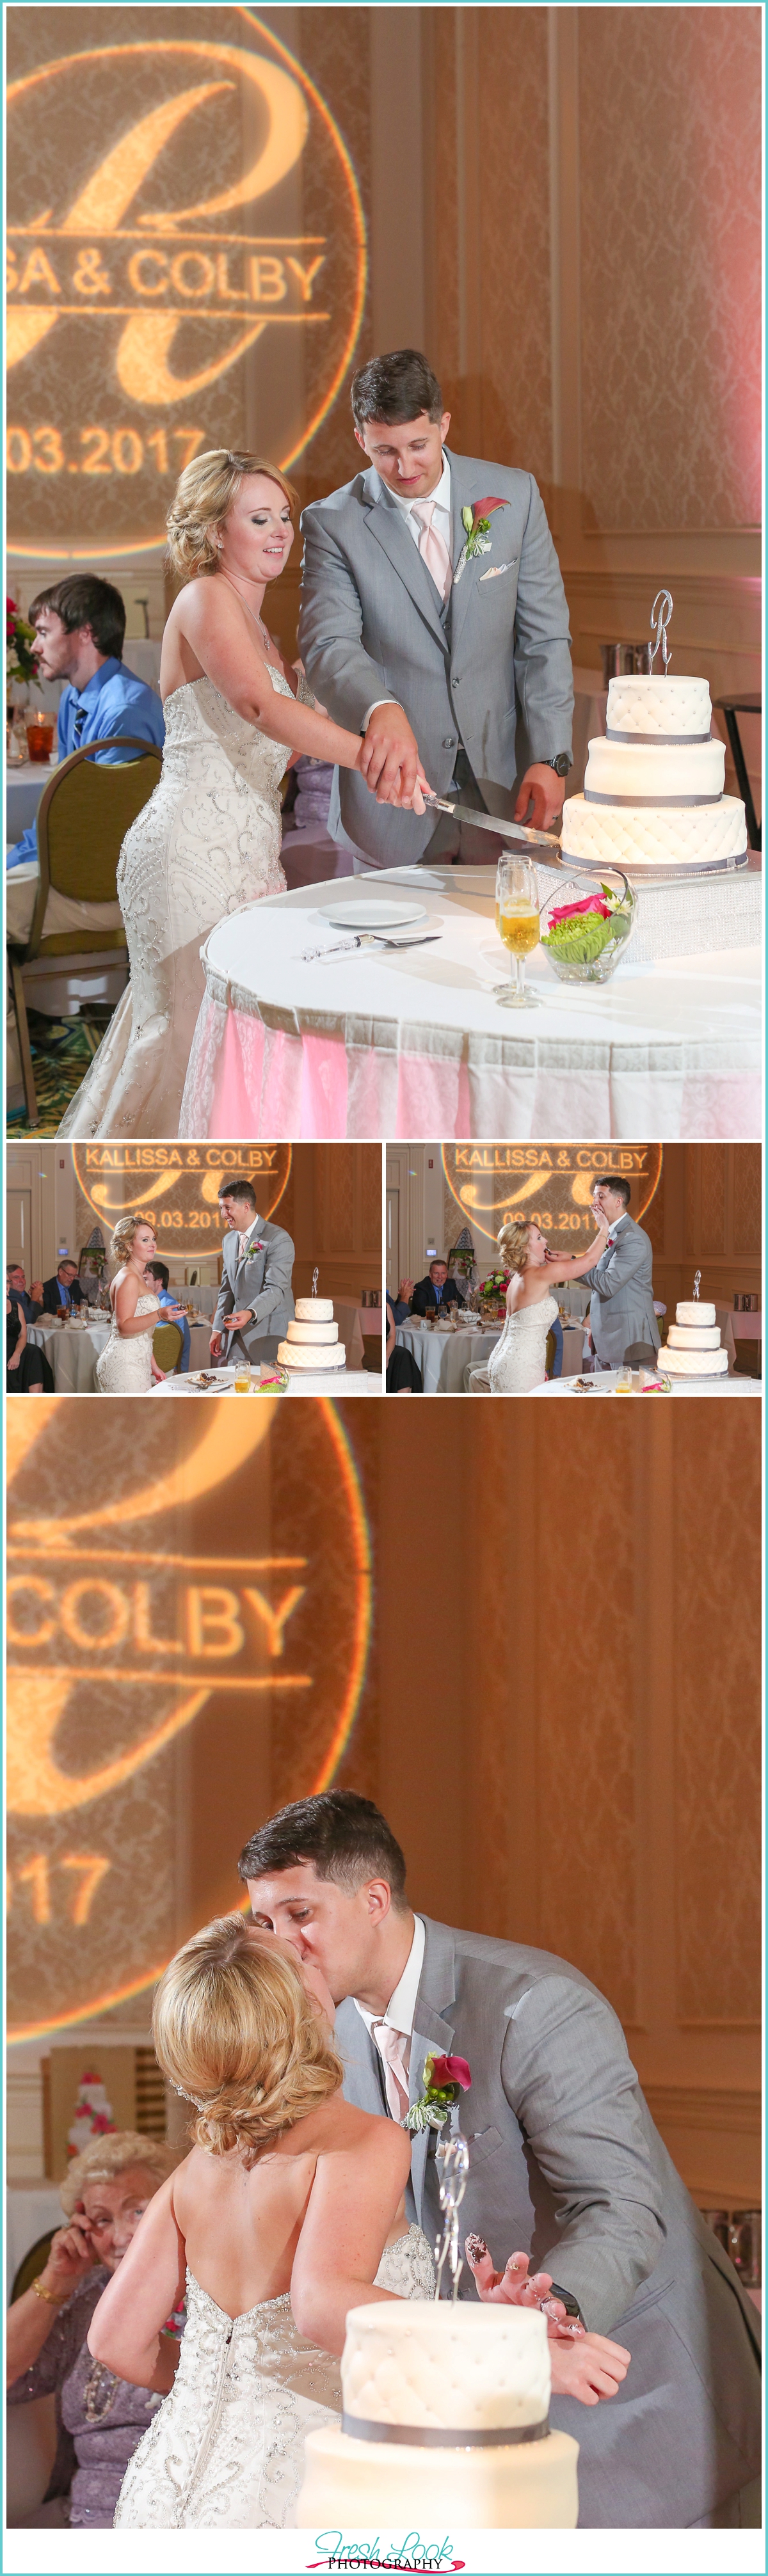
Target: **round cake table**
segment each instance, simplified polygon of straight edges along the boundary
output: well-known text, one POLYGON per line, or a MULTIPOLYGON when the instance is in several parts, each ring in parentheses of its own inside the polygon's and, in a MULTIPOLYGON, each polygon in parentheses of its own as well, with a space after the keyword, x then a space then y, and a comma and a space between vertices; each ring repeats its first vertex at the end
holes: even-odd
MULTIPOLYGON (((717 1378, 703 1379, 672 1378, 671 1393, 675 1396, 703 1397, 760 1396, 762 1391, 760 1382, 751 1378, 724 1374, 717 1378)), ((589 1403, 594 1395, 612 1395, 615 1391, 618 1372, 602 1372, 589 1378, 583 1400, 589 1403)), ((574 1395, 577 1381, 572 1378, 560 1378, 540 1385, 530 1391, 535 1398, 574 1395)), ((633 1373, 632 1395, 643 1394, 638 1373, 633 1373)), ((666 1399, 657 1394, 649 1399, 658 1402, 666 1399)), ((580 1389, 576 1400, 582 1401, 580 1389)), ((660 1367, 663 1374, 663 1353, 660 1367)))
POLYGON ((412 928, 437 932, 434 944, 394 950, 346 948, 341 954, 306 958, 305 950, 328 950, 351 933, 321 917, 325 903, 343 908, 339 883, 300 888, 234 913, 215 928, 201 950, 206 984, 181 1113, 180 1136, 238 1140, 278 1135, 288 1139, 528 1138, 646 1134, 663 1141, 761 1136, 761 1000, 759 947, 732 948, 650 964, 628 957, 605 987, 561 985, 540 946, 527 963, 528 980, 540 1007, 511 1012, 493 997, 507 976, 507 959, 494 929, 493 870, 435 866, 367 874, 355 880, 354 897, 366 906, 387 897, 412 901, 427 916, 412 928))
MULTIPOLYGON (((383 1379, 379 1373, 346 1369, 332 1372, 301 1371, 291 1375, 286 1389, 265 1389, 265 1393, 276 1397, 284 1395, 305 1395, 331 1397, 382 1395, 383 1379)), ((191 1376, 169 1377, 151 1389, 155 1396, 171 1397, 188 1396, 231 1397, 235 1395, 235 1369, 216 1369, 214 1384, 203 1387, 191 1376)))

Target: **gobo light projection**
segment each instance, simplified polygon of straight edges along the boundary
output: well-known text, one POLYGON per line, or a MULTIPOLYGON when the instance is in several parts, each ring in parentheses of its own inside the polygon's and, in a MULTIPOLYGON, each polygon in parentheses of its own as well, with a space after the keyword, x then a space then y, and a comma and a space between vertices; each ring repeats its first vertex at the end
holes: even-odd
MULTIPOLYGON (((663 1162, 662 1145, 623 1142, 619 1145, 594 1143, 517 1145, 498 1143, 445 1145, 441 1152, 446 1185, 463 1225, 469 1224, 476 1235, 494 1243, 503 1222, 517 1217, 536 1223, 558 1249, 584 1251, 594 1229, 591 1203, 595 1177, 611 1170, 633 1183, 632 1210, 640 1221, 658 1188, 663 1162)), ((450 1230, 446 1211, 446 1240, 450 1230)))
POLYGON ((89 2016, 146 1987, 190 1930, 238 1901, 237 1852, 256 1822, 284 1800, 329 1785, 350 1736, 364 1683, 370 1618, 370 1547, 360 1483, 349 1442, 332 1401, 290 1408, 290 1419, 272 1399, 181 1408, 179 1418, 148 1419, 145 1409, 115 1398, 102 1408, 72 1398, 44 1398, 8 1409, 8 1758, 9 2036, 18 2038, 89 2016))
POLYGON ((91 10, 42 8, 13 10, 8 25, 8 541, 10 549, 50 561, 126 555, 164 542, 167 506, 182 466, 206 447, 250 445, 287 469, 308 444, 334 401, 355 348, 366 290, 365 232, 358 186, 345 142, 319 91, 279 39, 246 8, 116 8, 96 24, 91 10))
POLYGON ((149 1141, 130 1144, 111 1143, 74 1144, 71 1149, 78 1190, 87 1210, 86 1232, 91 1218, 96 1219, 107 1240, 120 1214, 140 1211, 154 1227, 159 1253, 189 1261, 217 1254, 228 1224, 220 1215, 218 1195, 221 1182, 249 1179, 254 1188, 261 1220, 278 1219, 290 1173, 293 1149, 288 1144, 195 1145, 149 1141))

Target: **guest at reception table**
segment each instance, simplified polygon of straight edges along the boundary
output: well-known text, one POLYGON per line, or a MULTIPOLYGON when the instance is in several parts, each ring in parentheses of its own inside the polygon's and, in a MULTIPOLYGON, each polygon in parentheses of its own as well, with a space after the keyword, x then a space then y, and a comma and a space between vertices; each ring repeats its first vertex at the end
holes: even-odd
POLYGON ((186 1316, 178 1311, 175 1295, 169 1290, 169 1269, 161 1260, 147 1263, 145 1274, 148 1283, 154 1286, 161 1309, 168 1308, 173 1309, 173 1321, 177 1323, 182 1335, 182 1351, 179 1363, 179 1373, 186 1373, 189 1369, 191 1342, 189 1323, 186 1316))
POLYGON ((59 1264, 55 1275, 44 1283, 42 1304, 44 1313, 69 1313, 78 1308, 84 1300, 84 1293, 79 1279, 77 1262, 68 1257, 63 1257, 59 1264))
POLYGON ((10 1394, 23 1392, 37 1394, 54 1391, 54 1381, 50 1365, 42 1352, 28 1343, 27 1321, 20 1305, 7 1294, 6 1307, 6 1390, 10 1394))
POLYGON ((402 1279, 399 1284, 398 1297, 393 1299, 391 1292, 387 1290, 387 1306, 392 1309, 396 1326, 406 1321, 410 1311, 410 1303, 414 1290, 414 1281, 407 1279, 402 1279))
POLYGON ((435 1310, 455 1304, 463 1308, 465 1301, 454 1278, 449 1278, 447 1263, 442 1259, 436 1259, 430 1265, 428 1275, 414 1286, 410 1303, 412 1314, 422 1316, 435 1310))
MULTIPOLYGON (((98 755, 106 763, 139 756, 118 748, 118 737, 132 735, 162 748, 165 732, 161 698, 122 664, 126 617, 123 599, 114 585, 90 573, 66 575, 57 585, 42 592, 30 604, 29 621, 36 629, 35 651, 42 680, 66 680, 58 711, 57 754, 59 762, 90 742, 114 742, 115 747, 98 755)), ((7 854, 6 867, 12 869, 38 858, 36 823, 31 825, 7 854)))
MULTIPOLYGON (((152 2137, 116 2131, 95 2139, 70 2164, 60 2188, 61 2205, 68 2223, 54 2233, 47 2259, 32 2286, 9 2309, 7 2321, 8 2404, 14 2407, 54 2392, 59 2436, 54 2465, 43 2505, 26 2517, 26 2527, 110 2528, 126 2467, 161 2400, 160 2394, 121 2380, 91 2356, 87 2342, 89 2324, 108 2279, 117 2270, 149 2202, 178 2162, 178 2152, 152 2137)), ((171 2388, 178 2364, 182 2318, 170 2317, 159 2342, 165 2394, 171 2388)))
POLYGON ((385 1350, 386 1362, 385 1384, 387 1393, 396 1394, 423 1392, 423 1381, 422 1374, 411 1351, 396 1344, 396 1332, 398 1324, 406 1319, 408 1308, 402 1301, 395 1302, 387 1291, 387 1333, 385 1350))
POLYGON ((6 1265, 6 1278, 7 1292, 14 1304, 18 1306, 28 1325, 35 1322, 43 1310, 43 1283, 39 1280, 32 1282, 29 1293, 26 1288, 26 1280, 23 1266, 10 1260, 6 1265))

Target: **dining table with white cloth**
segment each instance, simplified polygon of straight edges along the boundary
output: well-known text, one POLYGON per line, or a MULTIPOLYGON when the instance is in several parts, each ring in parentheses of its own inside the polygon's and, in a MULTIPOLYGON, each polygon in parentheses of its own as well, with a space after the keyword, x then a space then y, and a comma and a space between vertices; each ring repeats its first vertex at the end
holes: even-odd
MULTIPOLYGON (((287 1387, 279 1389, 268 1387, 264 1389, 264 1394, 278 1401, 284 1395, 309 1395, 335 1398, 354 1396, 382 1395, 383 1380, 378 1372, 362 1370, 340 1369, 336 1371, 299 1371, 290 1374, 287 1387)), ((202 1387, 188 1376, 171 1377, 153 1385, 152 1393, 157 1396, 233 1396, 237 1393, 235 1382, 237 1371, 233 1368, 217 1368, 212 1374, 212 1382, 202 1387)), ((260 1389, 257 1369, 253 1376, 251 1393, 259 1395, 260 1389)))
POLYGON ((508 957, 494 929, 494 869, 432 865, 372 873, 354 880, 355 900, 365 908, 389 899, 418 909, 413 934, 434 930, 435 942, 402 950, 346 946, 338 954, 304 955, 353 938, 337 917, 348 908, 337 884, 302 886, 239 911, 217 925, 201 948, 205 985, 178 1131, 185 1138, 391 1139, 495 1137, 500 1140, 648 1134, 661 1141, 761 1136, 761 951, 753 946, 633 964, 632 948, 605 985, 560 983, 541 944, 527 961, 527 980, 538 1007, 516 1011, 499 1002, 493 988, 509 983, 508 957))
POLYGON ((421 1373, 423 1393, 462 1393, 465 1367, 485 1365, 499 1338, 502 1326, 497 1324, 489 1328, 451 1328, 447 1330, 428 1326, 414 1318, 396 1327, 396 1345, 410 1351, 421 1373))
MULTIPOLYGON (((730 1372, 717 1377, 701 1378, 671 1377, 669 1391, 675 1396, 685 1395, 695 1397, 761 1395, 761 1382, 746 1376, 733 1376, 730 1372)), ((543 1382, 529 1391, 534 1397, 576 1395, 581 1401, 582 1389, 577 1387, 578 1376, 543 1382)), ((586 1378, 585 1399, 593 1394, 610 1395, 615 1392, 620 1371, 612 1370, 586 1378)), ((641 1372, 633 1371, 632 1393, 642 1393, 641 1372)), ((664 1351, 659 1353, 659 1374, 664 1375, 664 1351)), ((652 1384, 648 1389, 649 1394, 653 1393, 652 1384)))
MULTIPOLYGON (((42 1349, 52 1369, 55 1393, 100 1393, 96 1373, 97 1361, 106 1346, 110 1333, 110 1321, 105 1317, 86 1325, 43 1318, 27 1328, 28 1343, 42 1349)), ((193 1370, 210 1364, 210 1324, 190 1324, 190 1366, 193 1370)), ((173 1319, 164 1317, 161 1309, 158 1318, 158 1326, 173 1319)))

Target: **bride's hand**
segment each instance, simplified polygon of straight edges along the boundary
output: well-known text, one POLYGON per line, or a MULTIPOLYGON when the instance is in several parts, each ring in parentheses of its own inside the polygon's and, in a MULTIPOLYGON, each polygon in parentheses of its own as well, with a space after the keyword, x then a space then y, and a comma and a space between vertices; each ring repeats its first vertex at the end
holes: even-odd
POLYGON ((548 2327, 555 2330, 560 2323, 567 2323, 567 2312, 561 2299, 548 2297, 552 2286, 552 2276, 545 2272, 530 2273, 528 2254, 515 2252, 509 2257, 503 2274, 496 2271, 483 2238, 476 2234, 468 2236, 465 2242, 466 2261, 474 2277, 479 2297, 482 2301, 512 2304, 528 2307, 539 2305, 546 2299, 548 2327))
POLYGON ((431 798, 434 792, 419 764, 415 785, 411 793, 397 794, 391 801, 401 810, 410 810, 419 816, 425 812, 425 798, 431 798))

